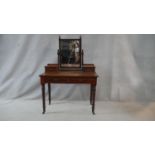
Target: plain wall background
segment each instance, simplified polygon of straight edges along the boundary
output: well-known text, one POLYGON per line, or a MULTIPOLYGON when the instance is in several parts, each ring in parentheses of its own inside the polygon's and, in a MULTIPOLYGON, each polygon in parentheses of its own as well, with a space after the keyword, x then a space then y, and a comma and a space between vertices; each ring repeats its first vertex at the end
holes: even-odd
MULTIPOLYGON (((101 101, 147 101, 145 100, 155 101, 155 35, 147 34, 141 34, 117 35, 107 34, 103 35, 99 34, 82 34, 82 47, 84 50, 84 63, 94 63, 96 67, 96 71, 99 75, 96 96, 96 100, 101 101)), ((41 99, 41 89, 39 80, 39 76, 44 70, 44 66, 49 63, 57 63, 58 35, 54 34, 25 34, 21 35, 11 34, 0 34, 0 99, 16 99, 20 98, 25 99, 41 99)), ((79 85, 52 85, 52 99, 57 100, 89 100, 89 86, 79 85)), ((61 35, 62 38, 77 38, 81 35, 61 35)))

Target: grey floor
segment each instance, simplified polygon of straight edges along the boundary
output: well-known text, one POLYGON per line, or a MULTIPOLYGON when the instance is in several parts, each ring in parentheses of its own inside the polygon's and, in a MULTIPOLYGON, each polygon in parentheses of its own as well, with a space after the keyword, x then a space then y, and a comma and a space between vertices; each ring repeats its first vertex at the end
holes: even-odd
POLYGON ((52 105, 47 105, 47 110, 46 114, 42 115, 42 109, 41 100, 1 100, 0 103, 0 120, 3 121, 51 121, 49 120, 58 121, 92 121, 99 121, 103 120, 114 121, 120 120, 118 121, 139 120, 155 120, 155 102, 96 102, 96 115, 92 115, 91 112, 91 107, 89 103, 89 101, 52 101, 52 105))

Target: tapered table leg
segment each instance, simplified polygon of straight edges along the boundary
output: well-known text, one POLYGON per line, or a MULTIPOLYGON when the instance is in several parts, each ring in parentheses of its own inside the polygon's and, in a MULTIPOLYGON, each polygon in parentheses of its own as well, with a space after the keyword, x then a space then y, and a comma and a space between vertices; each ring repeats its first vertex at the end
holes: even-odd
POLYGON ((48 90, 49 102, 49 106, 51 103, 51 86, 49 82, 48 85, 48 90))
POLYGON ((95 100, 96 90, 96 86, 92 86, 92 113, 94 116, 95 112, 95 100))
POLYGON ((90 103, 92 106, 92 94, 93 96, 92 91, 92 85, 90 85, 90 103))
POLYGON ((45 84, 42 84, 42 97, 43 109, 43 113, 42 111, 43 115, 46 111, 45 98, 45 84))

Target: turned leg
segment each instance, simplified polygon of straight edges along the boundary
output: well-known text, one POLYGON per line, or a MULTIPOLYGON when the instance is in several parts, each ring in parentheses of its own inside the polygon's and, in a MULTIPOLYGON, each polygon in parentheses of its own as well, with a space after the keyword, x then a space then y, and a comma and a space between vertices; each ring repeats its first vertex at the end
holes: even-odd
POLYGON ((92 113, 94 116, 95 112, 95 100, 96 90, 96 86, 92 86, 92 113))
POLYGON ((92 94, 93 96, 92 91, 92 85, 90 85, 90 103, 92 106, 92 94))
POLYGON ((48 90, 49 102, 49 106, 51 103, 51 86, 49 82, 48 85, 48 90))
POLYGON ((42 97, 43 109, 43 114, 44 114, 46 110, 45 99, 45 84, 42 84, 42 97))

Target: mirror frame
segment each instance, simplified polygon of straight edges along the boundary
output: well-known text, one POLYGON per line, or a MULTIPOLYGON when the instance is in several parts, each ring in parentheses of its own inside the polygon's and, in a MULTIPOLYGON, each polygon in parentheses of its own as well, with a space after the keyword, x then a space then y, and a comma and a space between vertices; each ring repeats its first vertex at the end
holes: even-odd
MULTIPOLYGON (((58 56, 58 60, 59 70, 82 70, 83 62, 83 57, 82 42, 81 35, 79 39, 61 39, 60 35, 59 37, 59 43, 58 56), (72 48, 73 50, 73 47, 68 47, 71 46, 76 43, 77 41, 79 44, 79 52, 78 63, 75 62, 76 56, 75 58, 75 50, 72 55, 74 54, 74 56, 71 57, 71 50, 68 48, 72 48), (63 61, 65 62, 62 62, 63 61)), ((75 49, 75 44, 74 46, 74 51, 75 49)))

